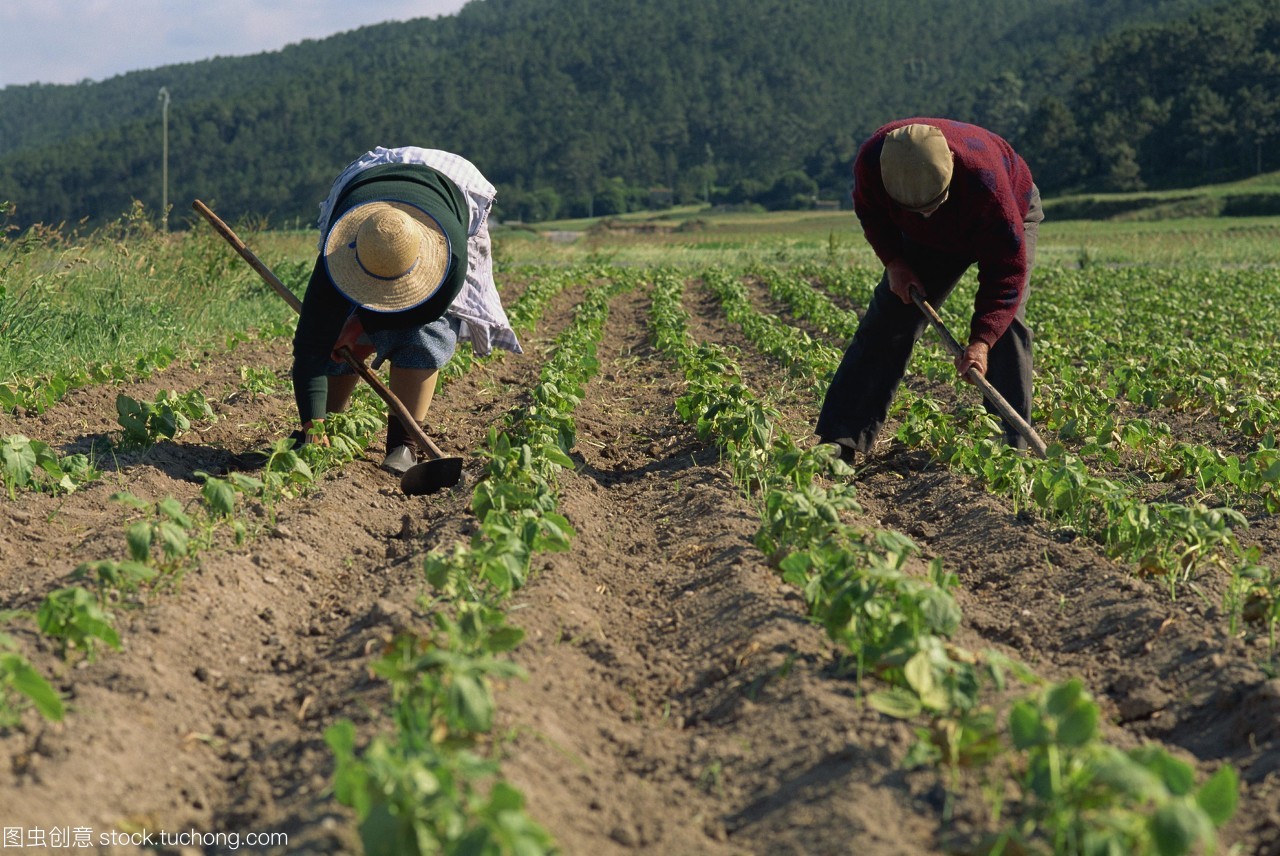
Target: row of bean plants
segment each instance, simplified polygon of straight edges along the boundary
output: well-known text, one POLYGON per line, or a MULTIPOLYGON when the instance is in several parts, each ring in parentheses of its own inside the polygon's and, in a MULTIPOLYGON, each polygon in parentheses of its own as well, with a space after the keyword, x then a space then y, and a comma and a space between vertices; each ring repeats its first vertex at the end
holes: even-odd
MULTIPOLYGON (((1153 482, 1190 481, 1213 500, 1244 512, 1272 514, 1280 510, 1280 454, 1275 437, 1280 411, 1268 397, 1274 372, 1266 369, 1231 371, 1237 365, 1234 340, 1212 335, 1221 319, 1210 298, 1202 308, 1200 296, 1187 290, 1203 284, 1204 274, 1186 279, 1163 272, 1125 272, 1125 282, 1110 282, 1116 273, 1082 275, 1074 272, 1052 271, 1046 275, 1052 296, 1037 302, 1038 322, 1054 332, 1037 344, 1039 422, 1092 467, 1139 490, 1153 482), (1166 423, 1140 414, 1211 412, 1230 418, 1218 423, 1225 446, 1178 439, 1166 423), (1170 326, 1160 313, 1171 302, 1197 306, 1196 312, 1181 324, 1178 343, 1158 345, 1155 353, 1148 354, 1149 330, 1165 331, 1170 326), (1108 282, 1126 297, 1105 321, 1094 317, 1102 297, 1094 281, 1108 282), (1172 358, 1162 348, 1193 351, 1200 361, 1184 375, 1167 364, 1172 358), (1144 353, 1135 354, 1134 340, 1142 340, 1144 353), (1176 383, 1181 391, 1171 395, 1170 385, 1176 383)), ((811 269, 811 278, 837 294, 851 299, 865 293, 866 282, 811 269)), ((1258 285, 1255 278, 1238 284, 1239 274, 1224 274, 1240 299, 1258 285)), ((1259 359, 1254 342, 1239 365, 1255 366, 1259 359)), ((936 374, 937 360, 923 369, 936 374)))
MULTIPOLYGON (((336 758, 335 795, 356 811, 366 854, 537 854, 555 849, 550 835, 526 816, 520 791, 501 779, 490 736, 495 716, 494 682, 519 677, 520 669, 502 656, 518 645, 524 632, 507 622, 504 604, 527 581, 533 557, 539 552, 568 550, 575 531, 557 510, 556 475, 562 469, 575 467, 570 455, 576 437, 572 413, 584 394, 583 386, 599 369, 594 354, 608 316, 608 301, 631 283, 618 278, 611 287, 592 289, 576 311, 572 324, 557 338, 527 402, 510 413, 502 426, 492 428, 480 455, 485 462, 470 505, 479 523, 469 542, 431 552, 424 561, 424 576, 433 593, 420 601, 432 627, 424 633, 401 632, 373 669, 390 684, 394 733, 375 735, 362 750, 358 749, 354 724, 346 720, 331 727, 325 737, 336 758)), ((513 316, 521 326, 539 316, 548 299, 564 288, 572 274, 544 274, 513 316)))
MULTIPOLYGON (((953 785, 962 766, 982 769, 994 821, 1003 823, 987 846, 991 852, 1116 853, 1186 853, 1202 843, 1213 846, 1216 828, 1232 816, 1237 797, 1237 776, 1226 766, 1197 789, 1192 769, 1154 745, 1124 752, 1106 743, 1097 727, 1101 711, 1077 679, 1046 686, 1029 669, 992 652, 965 652, 949 640, 962 616, 949 591, 957 581, 935 560, 926 579, 908 574, 905 561, 916 551, 910 540, 897 532, 865 532, 841 521, 854 502, 846 468, 815 447, 803 451, 771 421, 769 408, 744 389, 737 369, 720 350, 691 344, 678 301, 683 284, 671 276, 654 287, 653 334, 658 347, 678 361, 690 384, 677 408, 719 444, 740 482, 753 485, 762 505, 762 524, 756 540, 787 581, 801 588, 812 616, 857 664, 859 678, 869 674, 889 683, 889 689, 870 693, 867 702, 881 712, 905 718, 925 717, 913 761, 933 761, 951 773, 953 785), (1036 686, 1002 711, 982 701, 985 696, 1002 694, 1006 672, 1036 686), (1018 795, 1010 806, 1002 802, 1006 774, 1018 795)), ((703 276, 723 290, 729 282, 712 272, 703 276)), ((787 334, 770 341, 780 349, 787 334)))
MULTIPOLYGON (((1062 442, 1110 478, 1150 488, 1150 482, 1189 483, 1212 500, 1248 513, 1273 514, 1280 510, 1280 455, 1275 438, 1280 412, 1269 391, 1276 381, 1274 370, 1260 363, 1259 345, 1277 332, 1257 321, 1242 326, 1258 339, 1241 344, 1235 332, 1228 333, 1213 298, 1200 295, 1194 289, 1233 294, 1233 303, 1252 296, 1259 274, 1236 272, 1196 276, 1159 271, 1090 273, 1051 271, 1038 278, 1038 288, 1053 294, 1036 303, 1037 322, 1053 332, 1037 344, 1039 419, 1062 442), (1196 420, 1202 415, 1216 417, 1201 432, 1215 435, 1202 440, 1178 438, 1160 415, 1196 420), (1096 308, 1109 287, 1122 295, 1101 319, 1096 308), (1164 314, 1170 303, 1196 307, 1173 325, 1164 314), (1169 328, 1178 329, 1170 341, 1169 328)), ((845 280, 836 291, 847 296, 866 290, 845 280)))
MULTIPOLYGON (((306 491, 326 471, 347 462, 360 453, 380 429, 381 416, 369 395, 360 395, 347 413, 337 415, 329 426, 331 447, 311 445, 295 450, 290 439, 279 440, 266 455, 260 477, 234 472, 220 478, 198 471, 203 486, 197 497, 185 503, 169 496, 154 503, 122 490, 112 495, 126 516, 124 557, 82 561, 70 575, 73 584, 49 592, 34 611, 10 610, 0 614, 0 627, 33 630, 54 644, 65 661, 76 655, 92 660, 101 646, 119 650, 122 642, 115 625, 118 611, 144 607, 150 595, 175 587, 185 573, 197 565, 201 553, 217 545, 219 532, 227 531, 235 545, 241 545, 274 523, 276 505, 306 491)), ((66 711, 57 693, 20 652, 12 635, 0 632, 0 725, 16 724, 25 701, 48 719, 61 719, 66 711)), ((120 397, 124 443, 135 449, 176 434, 176 426, 186 421, 182 411, 160 415, 171 403, 182 402, 211 417, 202 394, 194 391, 185 394, 159 393, 156 404, 120 397), (157 423, 139 414, 159 417, 157 423)))
MULTIPOLYGON (((1172 597, 1202 569, 1218 568, 1228 575, 1224 607, 1234 623, 1246 612, 1266 625, 1274 653, 1276 629, 1280 619, 1280 572, 1261 563, 1259 550, 1242 546, 1234 530, 1248 525, 1243 513, 1228 507, 1211 507, 1202 502, 1146 501, 1133 484, 1095 474, 1082 458, 1055 439, 1046 460, 1020 454, 990 439, 998 430, 992 417, 977 405, 949 406, 905 388, 894 406, 900 423, 896 437, 909 445, 926 448, 953 468, 979 478, 994 492, 1010 497, 1016 508, 1032 508, 1059 525, 1071 527, 1097 541, 1110 557, 1133 563, 1137 573, 1162 577, 1172 597)), ((795 316, 818 325, 840 339, 851 338, 859 320, 854 312, 841 309, 814 285, 812 272, 758 269, 754 272, 795 316)), ((761 349, 787 364, 801 364, 808 379, 823 384, 839 362, 840 352, 817 341, 807 348, 790 350, 764 342, 761 349)), ((709 276, 731 312, 757 327, 786 329, 772 336, 795 336, 797 332, 775 317, 761 315, 752 305, 742 283, 729 276, 713 272, 709 276)), ((940 348, 920 348, 914 360, 919 372, 932 379, 954 381, 954 368, 940 348)), ((957 398, 973 400, 973 391, 957 389, 957 398)))

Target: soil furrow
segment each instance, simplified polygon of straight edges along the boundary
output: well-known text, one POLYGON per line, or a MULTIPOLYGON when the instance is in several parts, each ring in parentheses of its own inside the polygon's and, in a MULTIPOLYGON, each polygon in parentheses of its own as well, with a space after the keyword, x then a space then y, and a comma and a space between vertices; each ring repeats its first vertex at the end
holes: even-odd
POLYGON ((910 737, 906 727, 866 713, 849 682, 830 676, 831 654, 823 633, 803 619, 803 603, 777 579, 751 541, 759 518, 708 450, 674 417, 673 404, 683 385, 673 366, 653 353, 646 336, 647 297, 633 293, 616 300, 600 351, 601 372, 575 413, 581 466, 561 483, 561 507, 578 531, 571 552, 551 556, 520 596, 517 618, 529 635, 515 654, 530 676, 504 692, 499 702, 516 733, 503 768, 525 789, 533 815, 552 829, 568 853, 805 853, 846 851, 853 841, 859 854, 932 852, 936 825, 930 804, 933 781, 909 783, 895 769, 910 737))
MULTIPOLYGON (((1204 775, 1229 762, 1242 774, 1241 806, 1223 834, 1226 841, 1243 841, 1248 853, 1274 853, 1280 844, 1280 683, 1258 666, 1267 656, 1266 638, 1248 644, 1225 633, 1226 621, 1216 603, 1196 596, 1187 586, 1175 602, 1161 580, 1137 578, 1132 569, 1104 557, 1099 546, 1027 513, 1019 513, 968 477, 950 471, 892 440, 881 444, 874 459, 857 471, 858 497, 871 523, 910 534, 928 558, 939 557, 962 581, 956 595, 966 621, 957 641, 973 650, 993 644, 1011 652, 1051 680, 1079 676, 1099 698, 1114 728, 1109 738, 1124 746, 1152 740, 1199 764, 1204 775)), ((758 284, 752 293, 757 305, 820 338, 822 334, 786 313, 758 284)), ((813 402, 810 419, 815 419, 819 402, 813 402)), ((828 339, 827 344, 842 348, 846 343, 828 339)), ((924 340, 918 347, 937 347, 924 340)), ((955 395, 942 391, 942 401, 955 395)))
MULTIPOLYGON (((392 478, 379 470, 380 438, 366 456, 325 477, 306 498, 282 503, 269 530, 243 547, 207 550, 174 590, 158 591, 140 608, 119 612, 117 623, 125 648, 67 668, 40 638, 18 632, 25 654, 67 694, 70 712, 63 723, 46 723, 31 712, 0 743, 10 762, 0 774, 0 797, 7 824, 30 827, 87 826, 102 832, 122 829, 287 832, 290 844, 279 852, 349 852, 359 848, 346 812, 326 794, 333 766, 322 731, 339 718, 353 719, 363 730, 383 728, 384 691, 366 672, 379 647, 397 628, 415 622, 422 553, 466 528, 476 464, 467 463, 468 479, 456 490, 424 498, 403 496, 392 478)), ((33 602, 83 559, 124 558, 123 514, 105 499, 114 490, 127 489, 150 499, 195 495, 195 469, 216 470, 234 452, 254 448, 288 430, 293 404, 287 393, 268 397, 227 396, 220 420, 196 434, 178 436, 165 470, 137 461, 72 497, 25 496, 20 510, 9 504, 5 513, 45 538, 38 542, 7 530, 6 537, 24 551, 19 559, 43 571, 41 578, 6 576, 6 603, 33 602), (56 537, 48 521, 66 526, 56 537)), ((501 415, 521 402, 540 365, 540 351, 562 326, 576 297, 570 292, 555 298, 542 329, 526 338, 526 358, 500 356, 441 388, 433 408, 433 431, 446 448, 471 449, 501 415)), ((100 431, 107 400, 114 418, 114 390, 81 390, 37 419, 49 438, 74 437, 82 425, 100 431)), ((200 383, 203 376, 238 379, 244 353, 208 355, 199 374, 176 366, 151 382, 158 389, 200 383)), ((255 349, 256 364, 287 378, 288 343, 255 349)))

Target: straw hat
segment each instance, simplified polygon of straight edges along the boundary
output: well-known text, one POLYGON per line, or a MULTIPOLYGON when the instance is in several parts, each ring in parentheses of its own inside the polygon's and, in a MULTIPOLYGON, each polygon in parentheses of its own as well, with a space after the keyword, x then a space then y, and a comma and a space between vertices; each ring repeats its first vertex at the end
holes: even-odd
POLYGON ((930 125, 917 123, 896 128, 885 137, 880 158, 880 168, 885 190, 892 199, 907 210, 919 212, 934 209, 947 198, 953 170, 953 155, 940 129, 930 125))
POLYGON ((451 257, 449 239, 438 221, 426 211, 411 204, 393 200, 377 200, 355 206, 343 214, 330 230, 325 242, 324 257, 326 268, 335 286, 347 297, 361 306, 377 312, 399 312, 414 308, 427 300, 440 289, 448 273, 451 257))

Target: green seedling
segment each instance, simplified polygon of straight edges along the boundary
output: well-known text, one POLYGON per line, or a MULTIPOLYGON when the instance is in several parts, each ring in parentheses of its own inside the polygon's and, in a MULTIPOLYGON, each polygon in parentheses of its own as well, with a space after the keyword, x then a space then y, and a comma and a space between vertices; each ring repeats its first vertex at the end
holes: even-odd
POLYGON ((29 439, 22 435, 11 435, 0 441, 0 479, 12 501, 19 491, 49 491, 55 493, 72 493, 81 485, 99 479, 102 475, 86 455, 80 454, 59 457, 47 444, 29 439))
POLYGON ((486 789, 482 784, 495 778, 497 765, 468 752, 444 752, 430 743, 414 743, 402 734, 398 740, 382 736, 375 737, 362 754, 357 751, 354 726, 346 720, 328 728, 324 739, 335 756, 334 795, 339 802, 355 810, 364 851, 369 856, 426 856, 439 853, 496 855, 505 854, 539 854, 555 852, 550 835, 527 817, 521 792, 499 780, 486 789))
POLYGON ((170 574, 179 571, 193 552, 192 534, 200 532, 201 528, 176 499, 169 497, 153 504, 144 501, 125 491, 112 496, 112 500, 144 512, 144 519, 136 521, 126 528, 126 539, 130 556, 133 561, 153 567, 162 573, 170 574))
MULTIPOLYGON (((15 726, 20 722, 23 705, 29 702, 45 720, 59 721, 65 716, 63 702, 57 693, 29 661, 18 652, 15 640, 7 634, 0 632, 0 731, 15 726)), ((19 616, 16 611, 0 613, 0 627, 19 616)))
POLYGON ((275 372, 268 369, 249 366, 240 366, 239 373, 241 381, 239 388, 255 398, 259 395, 271 395, 283 388, 284 384, 275 372))
POLYGON ((92 592, 80 587, 68 587, 51 592, 41 604, 37 613, 37 623, 41 632, 59 642, 62 654, 65 658, 71 648, 82 651, 87 659, 91 660, 95 658, 97 644, 102 643, 118 651, 121 646, 120 638, 111 623, 111 616, 102 607, 92 592))
POLYGON ((172 439, 178 434, 190 428, 192 419, 212 419, 214 415, 210 406, 200 391, 194 390, 181 395, 170 391, 161 391, 153 402, 138 401, 122 393, 117 396, 116 406, 122 433, 120 444, 122 448, 145 448, 165 439, 172 439))
POLYGON ((196 471, 194 475, 203 480, 201 499, 211 521, 210 528, 221 522, 228 522, 232 528, 236 545, 243 544, 248 536, 248 530, 243 521, 236 519, 236 507, 240 497, 260 497, 263 493, 265 486, 263 481, 254 477, 235 472, 228 473, 225 478, 217 478, 203 471, 196 471))
POLYGON ((1049 688, 1042 693, 1014 704, 1008 721, 1012 743, 1025 757, 1021 786, 1029 802, 1018 826, 1005 832, 1004 841, 1032 845, 1041 839, 1056 853, 1113 853, 1182 856, 1202 845, 1210 852, 1215 846, 1217 829, 1233 815, 1238 797, 1237 775, 1230 767, 1224 767, 1197 790, 1192 767, 1156 747, 1144 747, 1124 752, 1101 742, 1098 732, 1100 710, 1076 679, 1049 688))
POLYGON ((97 589, 99 603, 105 607, 110 603, 119 601, 122 596, 131 596, 154 581, 159 573, 155 568, 141 562, 132 560, 121 561, 109 560, 100 560, 93 562, 83 563, 76 568, 72 575, 72 579, 92 583, 97 589))

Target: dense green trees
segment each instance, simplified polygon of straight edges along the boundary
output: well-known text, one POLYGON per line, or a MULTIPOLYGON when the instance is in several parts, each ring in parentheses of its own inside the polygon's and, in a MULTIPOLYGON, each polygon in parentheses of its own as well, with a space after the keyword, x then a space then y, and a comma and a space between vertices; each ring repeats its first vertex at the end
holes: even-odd
POLYGON ((1029 119, 1023 148, 1046 189, 1084 186, 1116 190, 1169 187, 1243 177, 1280 167, 1280 153, 1273 152, 1280 132, 1280 3, 1275 0, 1243 0, 1214 5, 1174 21, 1127 30, 1094 46, 1086 72, 1058 97, 1043 99, 1029 119))
POLYGON ((202 197, 226 216, 262 215, 279 224, 310 224, 333 176, 347 161, 375 145, 422 144, 466 153, 499 187, 499 217, 529 220, 648 207, 657 200, 739 202, 785 207, 848 199, 851 162, 859 141, 887 119, 910 115, 947 115, 988 125, 1024 150, 1044 190, 1083 186, 1127 188, 1236 175, 1278 166, 1268 154, 1280 130, 1276 59, 1280 0, 1016 0, 698 0, 473 0, 455 16, 368 27, 272 53, 180 65, 70 86, 41 85, 0 89, 0 199, 18 203, 17 223, 114 218, 136 198, 156 209, 161 198, 159 87, 170 90, 170 199, 181 213, 188 199, 202 197))

